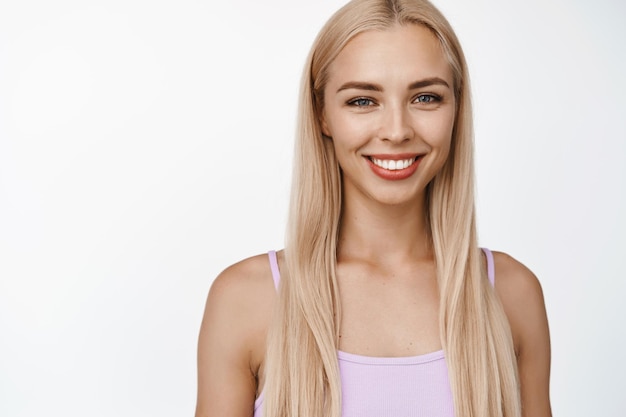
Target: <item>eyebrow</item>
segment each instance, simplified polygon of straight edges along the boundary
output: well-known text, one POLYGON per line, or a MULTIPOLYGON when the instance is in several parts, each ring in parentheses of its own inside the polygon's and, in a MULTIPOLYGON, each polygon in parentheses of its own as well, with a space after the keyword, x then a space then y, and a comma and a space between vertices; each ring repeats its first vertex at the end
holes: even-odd
MULTIPOLYGON (((351 81, 345 83, 338 88, 337 93, 344 90, 353 89, 373 91, 382 92, 383 88, 381 85, 373 83, 355 81, 351 81)), ((411 90, 425 87, 433 85, 442 85, 448 88, 450 88, 449 84, 441 78, 436 77, 429 78, 414 82, 410 84, 408 89, 411 90)))

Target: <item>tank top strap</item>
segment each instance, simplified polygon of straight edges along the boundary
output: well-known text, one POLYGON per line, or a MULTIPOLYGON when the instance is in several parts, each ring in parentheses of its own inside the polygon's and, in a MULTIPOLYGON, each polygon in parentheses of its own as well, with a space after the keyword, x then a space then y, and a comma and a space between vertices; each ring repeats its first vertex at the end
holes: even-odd
POLYGON ((484 253, 485 253, 487 262, 487 275, 490 282, 492 286, 494 286, 495 280, 495 270, 493 254, 489 249, 485 248, 481 248, 484 253))
POLYGON ((269 261, 273 279, 275 287, 278 290, 279 285, 280 281, 280 274, 278 264, 276 251, 272 251, 274 250, 268 252, 269 261))

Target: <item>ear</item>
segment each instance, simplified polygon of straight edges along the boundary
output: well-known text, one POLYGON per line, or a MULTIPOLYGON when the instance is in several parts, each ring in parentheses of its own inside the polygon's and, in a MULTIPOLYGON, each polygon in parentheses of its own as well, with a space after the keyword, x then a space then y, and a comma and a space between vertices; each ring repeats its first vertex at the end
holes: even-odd
POLYGON ((325 112, 322 108, 322 111, 320 112, 320 116, 319 118, 321 130, 323 135, 328 138, 332 138, 332 134, 331 136, 330 131, 328 124, 326 120, 325 112))

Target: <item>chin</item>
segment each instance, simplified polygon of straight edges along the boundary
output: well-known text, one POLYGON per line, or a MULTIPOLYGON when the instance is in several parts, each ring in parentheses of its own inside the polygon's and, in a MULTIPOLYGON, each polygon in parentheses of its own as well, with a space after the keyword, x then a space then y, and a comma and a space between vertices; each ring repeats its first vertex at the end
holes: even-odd
POLYGON ((375 199, 381 204, 391 206, 399 208, 411 208, 409 207, 421 208, 425 199, 424 200, 425 193, 415 194, 417 193, 387 193, 383 194, 379 194, 375 199))

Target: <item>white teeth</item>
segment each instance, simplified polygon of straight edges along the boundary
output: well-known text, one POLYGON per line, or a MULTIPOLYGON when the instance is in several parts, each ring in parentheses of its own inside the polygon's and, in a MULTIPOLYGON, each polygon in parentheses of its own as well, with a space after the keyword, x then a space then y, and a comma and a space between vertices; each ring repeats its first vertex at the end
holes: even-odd
POLYGON ((403 160, 385 160, 377 159, 372 157, 371 160, 374 164, 384 169, 391 170, 397 170, 404 169, 412 165, 416 158, 407 159, 403 160))

